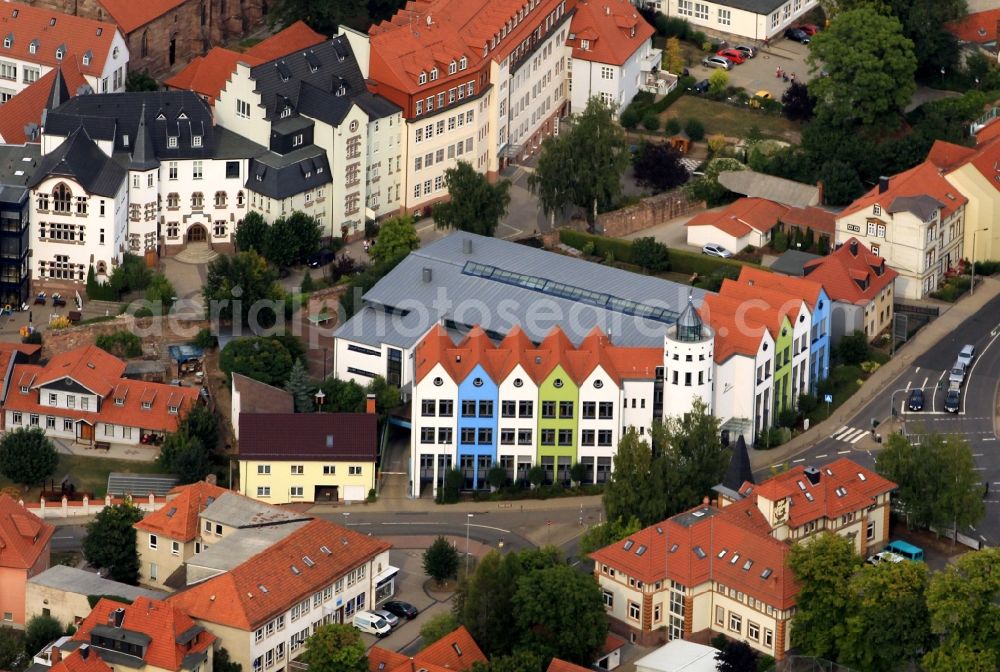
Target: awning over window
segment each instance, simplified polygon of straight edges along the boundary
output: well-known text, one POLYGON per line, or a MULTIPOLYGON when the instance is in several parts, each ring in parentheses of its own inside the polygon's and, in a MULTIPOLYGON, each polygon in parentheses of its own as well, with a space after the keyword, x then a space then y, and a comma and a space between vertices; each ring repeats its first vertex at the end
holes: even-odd
POLYGON ((392 566, 387 566, 383 571, 375 576, 374 580, 377 587, 385 583, 394 577, 400 569, 392 566))

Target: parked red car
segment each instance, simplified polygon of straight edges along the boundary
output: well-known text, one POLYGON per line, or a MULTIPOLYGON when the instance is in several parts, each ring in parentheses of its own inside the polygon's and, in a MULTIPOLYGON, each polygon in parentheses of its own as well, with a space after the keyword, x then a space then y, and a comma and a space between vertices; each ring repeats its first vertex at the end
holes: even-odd
POLYGON ((815 24, 801 24, 798 28, 806 33, 810 36, 812 36, 819 32, 819 27, 815 24))
POLYGON ((742 64, 745 60, 745 55, 736 49, 730 48, 719 50, 716 55, 727 59, 736 64, 742 64))

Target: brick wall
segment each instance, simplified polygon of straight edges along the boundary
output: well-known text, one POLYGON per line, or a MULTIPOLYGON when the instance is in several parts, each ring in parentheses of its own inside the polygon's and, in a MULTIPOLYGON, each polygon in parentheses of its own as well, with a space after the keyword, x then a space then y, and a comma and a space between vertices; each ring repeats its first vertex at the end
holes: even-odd
POLYGON ((45 359, 62 352, 75 348, 94 344, 98 336, 124 330, 137 334, 142 338, 144 355, 149 355, 155 358, 162 356, 165 344, 184 343, 190 341, 201 328, 209 326, 207 321, 193 321, 156 317, 136 319, 130 315, 122 315, 113 320, 78 326, 60 330, 46 330, 43 336, 43 345, 41 357, 45 359))
POLYGON ((679 189, 643 199, 639 203, 614 211, 598 215, 596 227, 597 232, 609 237, 622 237, 654 226, 670 220, 705 208, 704 202, 689 202, 683 190, 679 189))

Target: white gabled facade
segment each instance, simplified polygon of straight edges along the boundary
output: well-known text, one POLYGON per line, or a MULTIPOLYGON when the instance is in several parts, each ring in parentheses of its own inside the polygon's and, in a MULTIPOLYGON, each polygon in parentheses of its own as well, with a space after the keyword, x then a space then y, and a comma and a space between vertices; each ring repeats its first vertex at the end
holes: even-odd
POLYGON ((513 479, 527 478, 527 472, 534 463, 537 452, 538 402, 538 385, 519 362, 513 369, 498 385, 498 395, 500 400, 499 431, 499 441, 497 445, 497 463, 506 469, 509 477, 513 479))
POLYGON ((615 454, 621 435, 622 396, 618 381, 599 363, 579 386, 579 397, 580 413, 577 461, 589 465, 597 465, 609 462, 615 454))
POLYGON ((412 406, 414 419, 419 416, 420 422, 415 424, 411 433, 411 463, 413 480, 418 483, 421 478, 431 479, 435 496, 446 471, 456 466, 458 434, 457 427, 458 407, 458 385, 442 364, 438 363, 420 380, 415 382, 413 389, 412 406))

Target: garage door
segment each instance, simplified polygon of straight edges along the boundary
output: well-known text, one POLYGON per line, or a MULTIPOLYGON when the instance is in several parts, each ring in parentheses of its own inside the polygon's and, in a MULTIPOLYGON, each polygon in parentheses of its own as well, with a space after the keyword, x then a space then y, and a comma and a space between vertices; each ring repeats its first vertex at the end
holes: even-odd
POLYGON ((366 494, 363 486, 345 486, 344 491, 344 497, 345 501, 359 501, 365 499, 366 494))

